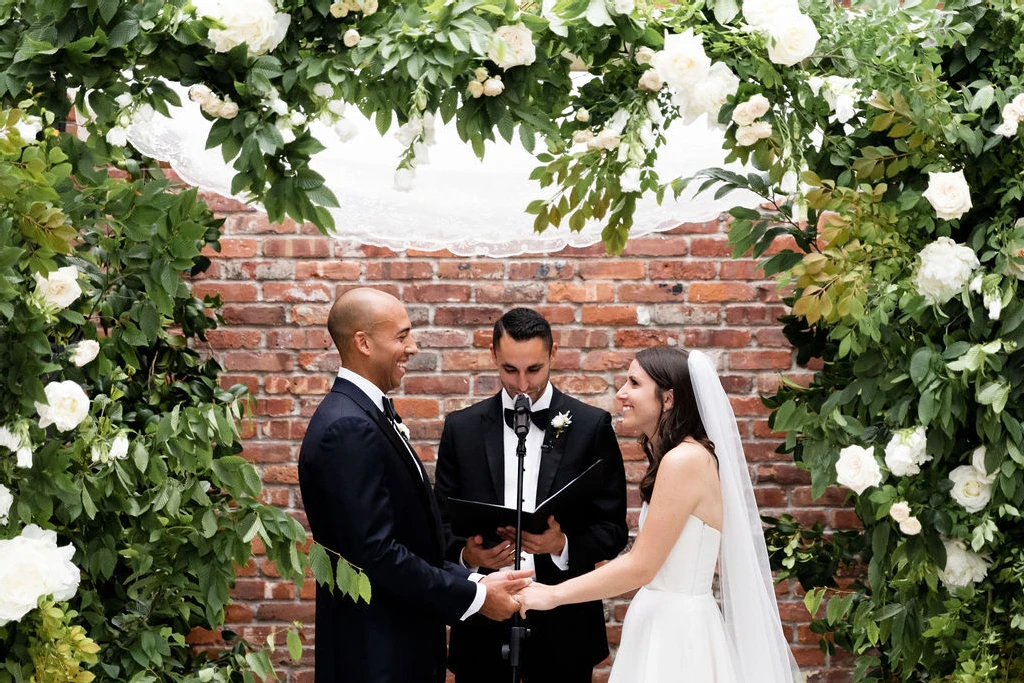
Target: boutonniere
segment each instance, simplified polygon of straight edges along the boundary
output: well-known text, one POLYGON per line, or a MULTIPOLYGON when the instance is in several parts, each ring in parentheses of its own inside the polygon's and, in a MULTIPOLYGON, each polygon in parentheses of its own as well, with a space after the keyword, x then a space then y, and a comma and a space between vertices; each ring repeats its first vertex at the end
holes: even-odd
POLYGON ((563 413, 557 413, 551 420, 550 424, 554 432, 556 438, 560 436, 564 430, 572 424, 571 414, 570 410, 563 413))
POLYGON ((409 441, 411 440, 409 428, 405 424, 398 422, 399 423, 394 423, 396 430, 402 435, 405 440, 409 441))

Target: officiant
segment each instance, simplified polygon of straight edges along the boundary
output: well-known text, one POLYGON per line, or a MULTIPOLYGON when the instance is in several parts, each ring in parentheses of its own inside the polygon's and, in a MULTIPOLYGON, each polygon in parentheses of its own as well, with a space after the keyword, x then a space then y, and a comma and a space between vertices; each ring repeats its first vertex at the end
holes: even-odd
MULTIPOLYGON (((522 532, 523 569, 535 569, 537 581, 556 584, 589 571, 598 563, 616 557, 625 546, 628 537, 624 466, 609 412, 586 404, 555 389, 548 379, 557 349, 549 322, 533 309, 514 308, 495 322, 490 350, 502 387, 497 395, 447 415, 436 460, 435 489, 447 535, 447 559, 486 573, 514 566, 515 528, 483 529, 469 537, 453 535, 448 498, 466 499, 515 508, 519 460, 516 454, 518 440, 513 428, 513 409, 517 395, 527 394, 532 408, 524 461, 523 510, 529 512, 600 459, 604 460, 602 482, 588 498, 569 513, 549 517, 543 533, 522 532)), ((525 683, 591 683, 593 668, 608 655, 604 609, 599 600, 536 613, 529 618, 530 635, 525 644, 520 669, 525 683)), ((501 651, 509 641, 511 621, 495 622, 473 617, 451 627, 448 665, 458 683, 491 683, 510 680, 511 670, 501 651)))

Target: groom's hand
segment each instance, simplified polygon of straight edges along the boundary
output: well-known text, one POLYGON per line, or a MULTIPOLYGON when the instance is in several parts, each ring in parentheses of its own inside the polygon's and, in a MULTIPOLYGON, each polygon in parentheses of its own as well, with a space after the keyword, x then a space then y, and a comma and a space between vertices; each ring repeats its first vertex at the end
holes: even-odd
POLYGON ((486 587, 486 595, 484 603, 479 612, 484 616, 494 620, 501 621, 511 618, 521 607, 517 594, 531 582, 532 570, 515 570, 517 571, 498 572, 487 575, 479 581, 486 587))
MULTIPOLYGON (((534 534, 524 531, 522 535, 522 546, 524 552, 532 554, 545 554, 560 555, 564 549, 566 538, 554 516, 548 516, 548 528, 541 534, 534 534)), ((515 527, 505 527, 499 530, 499 536, 514 543, 515 535, 515 527)))
POLYGON ((467 539, 462 555, 463 563, 468 567, 480 567, 494 570, 513 565, 514 560, 514 543, 504 540, 492 548, 482 548, 483 537, 478 535, 467 539))

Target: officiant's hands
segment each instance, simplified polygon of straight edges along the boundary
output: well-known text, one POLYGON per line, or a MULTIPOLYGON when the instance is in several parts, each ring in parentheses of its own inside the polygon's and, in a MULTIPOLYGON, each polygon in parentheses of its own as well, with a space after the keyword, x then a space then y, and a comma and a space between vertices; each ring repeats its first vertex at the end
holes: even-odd
POLYGON ((478 535, 467 539, 462 554, 463 563, 468 567, 477 567, 495 570, 513 565, 515 551, 514 536, 511 542, 504 540, 491 548, 482 547, 483 536, 478 535))
MULTIPOLYGON (((532 554, 545 554, 560 555, 565 547, 566 538, 554 516, 548 516, 548 528, 541 534, 534 534, 524 531, 522 535, 522 547, 524 552, 532 554)), ((514 545, 516 528, 511 526, 498 528, 498 536, 514 545)))
POLYGON ((486 575, 479 581, 486 587, 486 595, 484 603, 478 612, 484 616, 494 620, 501 621, 511 618, 521 607, 519 593, 532 582, 533 570, 513 570, 515 571, 497 572, 486 575))

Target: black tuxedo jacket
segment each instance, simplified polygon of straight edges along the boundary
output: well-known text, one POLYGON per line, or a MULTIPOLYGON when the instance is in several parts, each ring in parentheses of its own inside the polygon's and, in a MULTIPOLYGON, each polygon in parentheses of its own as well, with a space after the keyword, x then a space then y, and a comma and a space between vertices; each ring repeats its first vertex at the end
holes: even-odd
POLYGON ((315 671, 315 683, 438 683, 445 675, 445 623, 457 622, 476 597, 476 586, 467 579, 469 571, 444 560, 444 537, 435 501, 418 462, 414 461, 404 441, 369 398, 352 383, 339 378, 313 415, 302 443, 298 468, 303 503, 314 539, 363 569, 371 582, 372 598, 368 604, 351 600, 317 585, 315 671))
MULTIPOLYGON (((609 413, 581 402, 554 389, 549 414, 570 412, 572 424, 556 437, 550 425, 546 431, 538 478, 536 502, 542 502, 600 458, 606 459, 604 488, 570 521, 558 520, 569 542, 568 571, 561 571, 546 554, 535 556, 536 580, 546 584, 556 584, 594 569, 596 563, 616 557, 625 546, 628 536, 624 465, 609 413)), ((448 560, 457 563, 466 538, 453 536, 445 510, 449 496, 502 505, 504 501, 504 426, 501 393, 446 417, 437 458, 434 489, 445 521, 448 560)), ((608 655, 604 613, 601 601, 562 606, 548 612, 532 612, 528 620, 532 632, 526 646, 530 660, 567 663, 585 667, 597 664, 608 655)), ((502 666, 500 645, 507 641, 510 622, 494 624, 476 616, 451 628, 449 666, 458 676, 459 670, 479 672, 502 666)))

